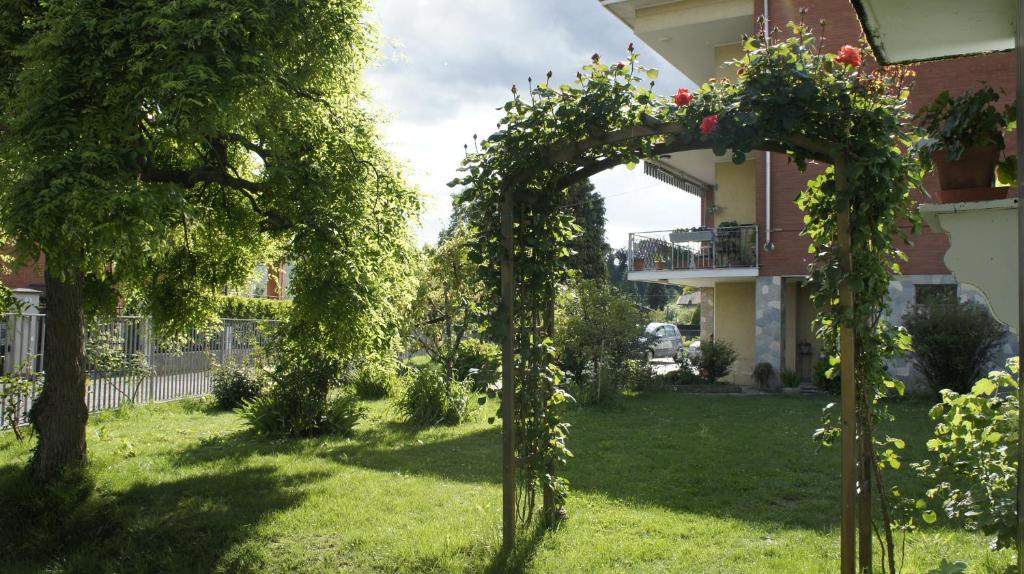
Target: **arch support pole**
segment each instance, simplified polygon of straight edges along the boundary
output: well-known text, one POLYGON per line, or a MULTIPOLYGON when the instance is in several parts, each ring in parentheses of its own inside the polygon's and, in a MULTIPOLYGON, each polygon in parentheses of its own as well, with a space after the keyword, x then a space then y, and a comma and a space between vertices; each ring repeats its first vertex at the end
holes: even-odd
POLYGON ((500 288, 503 330, 502 345, 502 387, 501 391, 502 425, 502 473, 503 529, 502 546, 507 553, 515 546, 516 532, 515 453, 515 427, 514 412, 515 390, 514 367, 514 307, 515 281, 513 264, 514 260, 514 200, 512 190, 505 188, 501 199, 500 220, 502 251, 500 266, 500 288))
MULTIPOLYGON (((856 542, 857 460, 858 454, 857 443, 855 357, 855 334, 852 327, 844 322, 840 324, 841 424, 841 574, 856 574, 856 542)), ((837 216, 837 238, 840 255, 840 268, 845 277, 852 269, 850 207, 848 202, 837 216)), ((848 278, 844 277, 840 284, 839 292, 840 304, 844 310, 853 310, 854 298, 848 278)), ((837 187, 843 184, 842 175, 837 165, 836 172, 837 187)))

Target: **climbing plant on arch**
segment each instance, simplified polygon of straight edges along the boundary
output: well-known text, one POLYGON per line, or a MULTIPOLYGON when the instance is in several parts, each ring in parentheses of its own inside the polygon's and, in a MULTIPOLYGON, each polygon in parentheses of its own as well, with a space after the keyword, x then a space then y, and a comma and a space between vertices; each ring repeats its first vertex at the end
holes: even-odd
POLYGON ((559 85, 549 72, 544 80, 522 92, 514 86, 497 131, 468 153, 455 184, 463 187, 456 199, 478 236, 473 256, 482 263, 483 279, 496 304, 491 328, 503 343, 502 395, 505 546, 513 545, 516 524, 533 516, 537 494, 542 496, 542 519, 550 523, 561 516, 568 485, 555 471, 571 454, 566 446, 567 425, 559 420, 557 404, 567 400, 551 348, 555 296, 569 253, 565 245, 577 230, 566 209, 566 187, 603 170, 674 152, 708 148, 741 164, 753 150, 784 153, 802 169, 822 163, 796 200, 805 214, 805 231, 814 260, 809 268, 819 336, 838 356, 834 361, 842 377, 843 524, 843 570, 853 572, 858 521, 862 564, 871 564, 871 477, 881 497, 880 466, 893 457, 891 445, 872 439, 875 397, 897 383, 885 379, 883 361, 894 348, 892 333, 883 322, 889 282, 903 256, 896 245, 908 221, 918 226, 910 192, 920 188, 923 171, 912 149, 916 135, 906 108, 911 72, 904 68, 864 70, 859 50, 846 46, 837 54, 823 52, 808 26, 790 23, 791 35, 746 38, 743 57, 733 62, 738 81, 712 80, 693 92, 681 88, 672 100, 653 93, 657 71, 641 66, 631 44, 625 62, 605 63, 596 53, 574 80, 559 85))

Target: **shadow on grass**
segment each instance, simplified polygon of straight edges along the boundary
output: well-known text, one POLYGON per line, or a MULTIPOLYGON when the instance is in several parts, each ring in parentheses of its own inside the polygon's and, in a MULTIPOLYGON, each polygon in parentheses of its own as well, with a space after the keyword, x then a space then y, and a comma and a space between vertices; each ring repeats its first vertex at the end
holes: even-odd
POLYGON ((137 483, 123 492, 109 493, 91 490, 89 483, 45 489, 34 486, 22 466, 0 466, 0 504, 5 518, 0 522, 0 560, 6 572, 37 572, 47 570, 82 572, 208 572, 220 567, 236 572, 258 570, 258 565, 246 564, 245 557, 227 556, 233 546, 249 537, 264 516, 296 506, 306 497, 299 488, 325 476, 321 473, 283 475, 275 467, 255 467, 182 478, 153 484, 137 483))

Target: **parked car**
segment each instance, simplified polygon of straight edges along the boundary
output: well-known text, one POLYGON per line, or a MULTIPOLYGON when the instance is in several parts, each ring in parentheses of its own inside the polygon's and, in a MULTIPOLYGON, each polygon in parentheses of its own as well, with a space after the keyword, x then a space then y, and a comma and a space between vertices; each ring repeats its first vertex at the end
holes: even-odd
POLYGON ((671 357, 678 362, 682 360, 684 349, 682 337, 676 325, 665 323, 649 323, 645 329, 640 343, 644 349, 644 356, 649 361, 655 358, 671 357))

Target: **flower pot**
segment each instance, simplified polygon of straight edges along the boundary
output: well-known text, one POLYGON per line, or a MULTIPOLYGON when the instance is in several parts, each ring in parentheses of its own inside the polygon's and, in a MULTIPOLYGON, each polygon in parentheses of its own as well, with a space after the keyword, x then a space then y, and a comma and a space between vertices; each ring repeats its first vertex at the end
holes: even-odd
POLYGON ((663 270, 665 267, 665 262, 663 261, 655 261, 655 268, 658 270, 663 270))
POLYGON ((946 190, 938 190, 932 193, 937 202, 943 204, 1004 199, 1008 196, 1009 187, 983 187, 981 188, 966 188, 946 190))
POLYGON ((633 260, 633 271, 643 271, 645 268, 645 261, 643 257, 635 257, 633 260))
POLYGON ((994 182, 994 174, 999 154, 999 147, 994 145, 978 146, 965 149, 959 159, 955 161, 948 160, 946 150, 940 150, 933 153, 932 157, 940 182, 940 188, 944 190, 991 187, 994 182))

